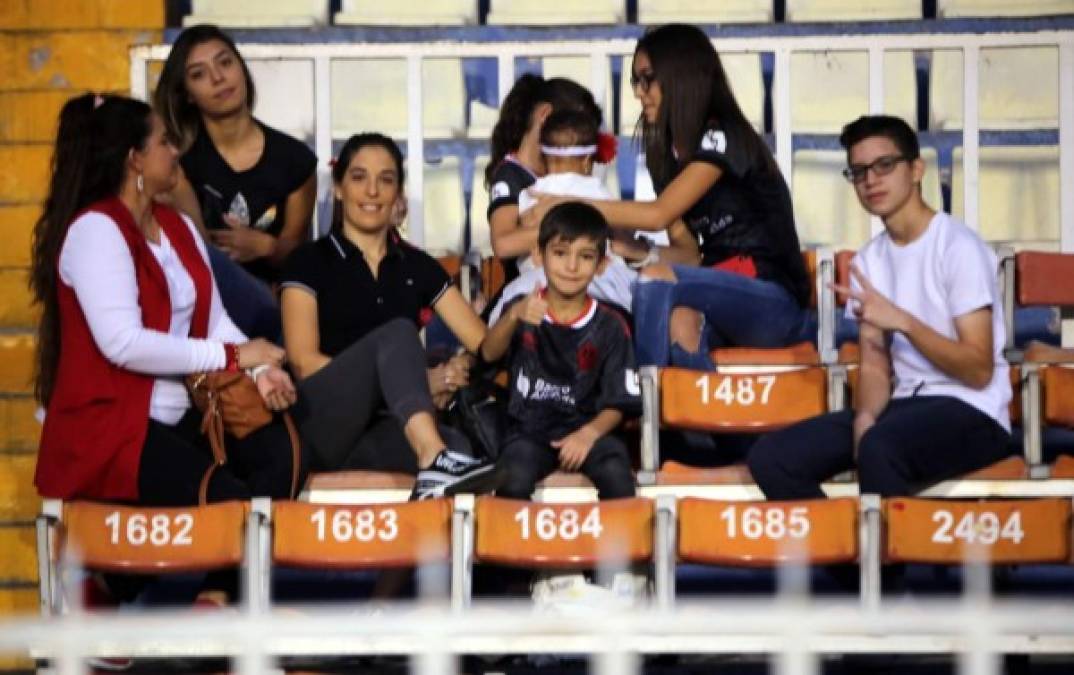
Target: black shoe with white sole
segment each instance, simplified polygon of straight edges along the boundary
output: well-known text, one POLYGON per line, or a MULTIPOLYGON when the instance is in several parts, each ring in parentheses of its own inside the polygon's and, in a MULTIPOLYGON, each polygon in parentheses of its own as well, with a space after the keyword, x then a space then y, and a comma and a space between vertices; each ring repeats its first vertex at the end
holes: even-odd
POLYGON ((430 466, 418 472, 410 500, 421 500, 449 496, 461 493, 483 493, 495 490, 501 481, 501 476, 496 464, 469 456, 453 450, 445 449, 440 451, 430 466))

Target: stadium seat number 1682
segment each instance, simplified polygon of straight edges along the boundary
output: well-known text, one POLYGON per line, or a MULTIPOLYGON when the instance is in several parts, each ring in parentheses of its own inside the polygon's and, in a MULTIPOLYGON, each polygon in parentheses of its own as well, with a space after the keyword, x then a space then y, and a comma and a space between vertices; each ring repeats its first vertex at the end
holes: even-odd
POLYGON ((707 374, 696 379, 695 386, 699 389, 702 404, 707 405, 711 402, 719 402, 729 406, 735 404, 743 406, 751 406, 755 404, 764 405, 768 404, 772 389, 777 377, 773 375, 746 376, 734 377, 726 375, 722 376, 711 376, 707 374))

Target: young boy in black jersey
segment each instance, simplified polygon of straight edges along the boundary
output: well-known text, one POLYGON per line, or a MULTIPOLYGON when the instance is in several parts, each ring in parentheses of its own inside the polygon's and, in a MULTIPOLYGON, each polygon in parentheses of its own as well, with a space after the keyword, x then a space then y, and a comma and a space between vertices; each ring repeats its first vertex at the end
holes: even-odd
POLYGON ((630 329, 620 313, 587 295, 587 286, 604 267, 608 225, 596 209, 580 202, 567 202, 551 209, 540 224, 538 249, 534 251, 534 261, 545 269, 548 285, 511 301, 480 347, 484 361, 494 363, 510 351, 510 395, 508 407, 508 428, 498 461, 504 477, 498 496, 529 500, 538 482, 557 469, 582 472, 594 483, 601 499, 628 497, 635 495, 634 479, 626 446, 611 433, 627 415, 640 409, 640 393, 636 375, 630 329))

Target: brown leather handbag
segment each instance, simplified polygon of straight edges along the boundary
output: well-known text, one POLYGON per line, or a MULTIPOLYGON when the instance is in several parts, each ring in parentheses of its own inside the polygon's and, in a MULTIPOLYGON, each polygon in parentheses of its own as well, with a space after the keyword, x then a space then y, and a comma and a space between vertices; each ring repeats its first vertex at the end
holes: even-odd
MULTIPOLYGON (((186 384, 194 404, 203 414, 201 429, 209 438, 214 461, 202 478, 199 489, 199 503, 206 504, 208 484, 213 473, 217 468, 226 464, 225 433, 241 439, 271 422, 274 414, 265 404, 254 380, 242 371, 217 370, 189 375, 186 379, 186 384)), ((289 434, 292 450, 292 481, 290 494, 292 498, 297 494, 300 465, 300 443, 297 431, 289 413, 285 412, 281 415, 289 434)))

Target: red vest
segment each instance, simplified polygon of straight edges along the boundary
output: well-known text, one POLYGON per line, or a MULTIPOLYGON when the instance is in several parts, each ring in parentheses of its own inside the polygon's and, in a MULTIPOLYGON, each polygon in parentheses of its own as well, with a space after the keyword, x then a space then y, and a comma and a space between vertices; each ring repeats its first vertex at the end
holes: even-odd
MULTIPOLYGON (((56 381, 47 409, 36 467, 35 483, 42 497, 137 501, 139 463, 148 425, 148 414, 154 376, 134 372, 109 362, 98 348, 73 289, 59 280, 57 284, 60 332, 60 350, 56 381)), ((85 210, 102 213, 113 221, 127 243, 134 266, 144 327, 166 333, 171 323, 171 306, 167 282, 161 267, 129 210, 118 198, 108 198, 90 206, 85 210)), ((192 337, 206 337, 212 288, 212 276, 190 230, 175 210, 156 204, 153 214, 193 281, 197 293, 190 332, 192 337)))

